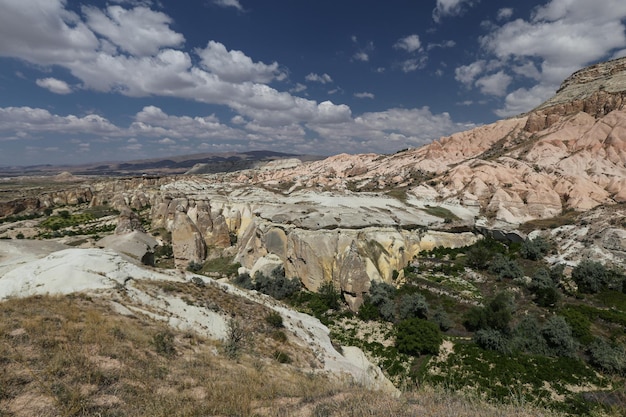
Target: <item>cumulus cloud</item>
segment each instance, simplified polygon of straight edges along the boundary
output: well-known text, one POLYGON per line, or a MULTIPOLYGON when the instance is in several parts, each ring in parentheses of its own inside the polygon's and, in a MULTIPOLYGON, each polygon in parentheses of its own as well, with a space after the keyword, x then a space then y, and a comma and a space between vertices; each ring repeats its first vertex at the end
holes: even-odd
POLYGON ((268 65, 261 62, 253 62, 251 58, 247 56, 241 51, 234 50, 228 51, 224 45, 218 42, 213 41, 209 41, 206 48, 202 49, 196 49, 196 53, 201 59, 201 66, 212 73, 218 75, 222 80, 237 83, 247 82, 268 83, 275 79, 282 80, 287 76, 279 70, 279 65, 275 62, 268 65))
POLYGON ((361 93, 356 93, 353 95, 357 98, 363 98, 374 99, 375 97, 376 96, 372 93, 366 92, 359 92, 361 93))
POLYGON ((412 53, 421 49, 421 42, 419 36, 415 34, 413 34, 400 39, 394 44, 394 49, 401 49, 406 51, 412 53))
POLYGON ((84 6, 82 10, 86 18, 87 25, 96 33, 106 38, 122 50, 134 55, 144 56, 156 54, 163 47, 177 47, 183 44, 185 40, 182 34, 172 31, 169 26, 172 22, 171 18, 163 13, 154 11, 142 6, 131 9, 126 9, 120 6, 108 6, 104 11, 92 6, 84 6))
POLYGON ((478 0, 437 0, 435 8, 432 15, 435 22, 439 23, 443 17, 453 16, 457 16, 463 14, 467 7, 471 7, 477 3, 478 3, 478 0))
MULTIPOLYGON (((206 148, 214 150, 244 149, 270 143, 277 149, 305 152, 364 151, 387 151, 386 146, 414 146, 467 127, 453 122, 447 113, 433 114, 427 108, 407 110, 397 109, 354 117, 349 106, 329 101, 320 102, 293 95, 306 87, 300 83, 290 92, 278 90, 267 84, 285 79, 286 73, 278 64, 255 61, 242 51, 230 50, 220 42, 210 41, 206 47, 187 52, 181 49, 186 39, 174 30, 171 18, 162 12, 151 10, 148 2, 130 0, 98 9, 91 6, 82 9, 82 16, 68 9, 66 0, 31 0, 27 6, 23 0, 3 0, 3 12, 0 16, 0 56, 20 59, 38 66, 57 66, 68 71, 79 80, 77 88, 134 97, 171 97, 227 107, 235 114, 226 124, 215 115, 187 116, 173 115, 156 106, 145 106, 128 126, 118 126, 99 115, 58 115, 47 110, 27 107, 0 108, 0 130, 4 139, 43 137, 43 133, 78 138, 96 137, 115 141, 121 150, 143 152, 157 144, 179 151, 195 149, 187 141, 206 144, 206 148), (136 6, 129 9, 119 4, 136 6)), ((37 84, 59 93, 72 88, 59 79, 41 77, 37 84)), ((403 71, 412 71, 424 65, 426 57, 416 57, 400 64, 403 71)), ((333 82, 331 75, 311 73, 305 77, 306 81, 328 84, 333 82)), ((419 38, 405 37, 402 49, 413 53, 417 52, 419 38)), ((361 91, 355 97, 374 98, 373 94, 361 91)), ((366 52, 374 49, 371 41, 362 49, 366 52)))
POLYGON ((12 131, 29 133, 36 132, 73 133, 91 132, 91 134, 111 135, 120 133, 120 129, 103 117, 96 115, 87 115, 83 117, 79 117, 74 115, 62 116, 51 114, 48 110, 28 107, 6 107, 0 109, 0 131, 8 132, 12 131))
POLYGON ((58 0, 34 0, 26 2, 21 0, 4 0, 0 17, 0 56, 21 58, 29 62, 41 65, 64 64, 83 58, 92 56, 99 45, 98 39, 77 14, 65 9, 65 2, 58 0))
POLYGON ((455 69, 455 79, 467 87, 473 86, 474 82, 478 77, 485 69, 486 65, 486 61, 480 60, 472 63, 468 65, 461 66, 455 69))
POLYGON ((423 56, 419 58, 413 58, 400 62, 399 66, 402 71, 406 73, 412 72, 425 67, 426 66, 427 58, 426 56, 423 56))
MULTIPOLYGON (((536 7, 528 20, 518 19, 506 22, 500 26, 491 25, 489 33, 479 39, 482 51, 491 61, 483 59, 457 68, 455 72, 456 80, 468 87, 477 87, 485 94, 502 96, 503 91, 517 83, 514 90, 505 97, 504 106, 495 112, 500 116, 508 116, 530 110, 554 94, 560 83, 573 72, 591 63, 613 56, 626 48, 626 2, 618 0, 608 0, 604 2, 591 2, 584 0, 550 0, 544 5, 536 7)), ((498 19, 505 20, 512 16, 512 11, 505 8, 499 10, 498 19)))
POLYGON ((72 91, 71 87, 64 81, 53 78, 45 78, 43 79, 37 79, 36 82, 37 85, 43 88, 45 88, 54 93, 63 95, 71 93, 72 91))
POLYGON ((500 9, 499 9, 496 16, 497 20, 507 20, 511 18, 513 14, 514 10, 511 8, 502 8, 500 9))
POLYGON ((325 84, 330 83, 333 81, 331 77, 327 74, 325 73, 321 75, 314 73, 309 73, 305 78, 306 81, 313 82, 318 82, 322 84, 325 84))
POLYGON ((512 81, 512 77, 508 75, 503 71, 498 71, 498 72, 481 78, 476 81, 475 85, 480 88, 480 91, 484 94, 489 95, 500 96, 504 96, 508 87, 512 81))

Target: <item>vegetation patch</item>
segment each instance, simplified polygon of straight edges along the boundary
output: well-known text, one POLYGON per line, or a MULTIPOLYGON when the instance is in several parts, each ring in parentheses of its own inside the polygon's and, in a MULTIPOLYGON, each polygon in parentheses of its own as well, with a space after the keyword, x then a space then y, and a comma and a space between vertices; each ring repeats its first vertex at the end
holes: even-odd
POLYGON ((446 222, 450 222, 459 220, 461 219, 451 211, 443 207, 426 205, 426 206, 420 209, 425 212, 433 216, 441 218, 446 222))

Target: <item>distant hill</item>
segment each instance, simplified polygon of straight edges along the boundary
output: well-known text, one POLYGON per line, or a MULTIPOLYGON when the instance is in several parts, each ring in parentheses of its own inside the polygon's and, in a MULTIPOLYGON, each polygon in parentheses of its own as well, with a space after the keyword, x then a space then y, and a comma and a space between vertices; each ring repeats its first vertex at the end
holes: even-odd
POLYGON ((222 153, 205 153, 139 160, 121 162, 117 161, 74 165, 52 165, 48 164, 42 165, 11 167, 0 167, 0 176, 10 177, 14 176, 55 175, 61 172, 68 172, 75 175, 106 176, 128 176, 145 174, 156 175, 182 174, 195 167, 194 173, 209 173, 230 172, 257 167, 261 164, 280 159, 296 158, 305 161, 321 160, 322 156, 292 154, 263 150, 258 150, 241 153, 234 152, 222 153))

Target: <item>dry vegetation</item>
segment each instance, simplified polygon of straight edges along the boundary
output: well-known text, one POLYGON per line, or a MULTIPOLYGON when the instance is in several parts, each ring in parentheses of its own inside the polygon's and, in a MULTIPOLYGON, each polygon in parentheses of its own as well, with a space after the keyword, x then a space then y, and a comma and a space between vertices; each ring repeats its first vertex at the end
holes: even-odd
MULTIPOLYGON (((229 359, 224 353, 222 344, 191 333, 173 331, 164 324, 138 316, 125 316, 113 313, 107 301, 98 297, 68 296, 15 299, 0 303, 0 416, 294 416, 535 416, 548 414, 522 406, 493 406, 442 391, 435 391, 425 388, 412 390, 397 398, 365 390, 354 384, 321 374, 304 372, 293 366, 280 363, 263 349, 250 348, 236 359, 229 359)), ((190 295, 196 303, 199 293, 190 295)))

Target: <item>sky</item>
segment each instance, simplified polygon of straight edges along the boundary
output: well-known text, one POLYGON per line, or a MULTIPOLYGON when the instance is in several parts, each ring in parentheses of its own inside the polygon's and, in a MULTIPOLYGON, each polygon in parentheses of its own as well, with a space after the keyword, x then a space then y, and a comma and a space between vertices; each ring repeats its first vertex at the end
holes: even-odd
POLYGON ((447 135, 528 111, 552 96, 566 77, 586 65, 626 55, 626 0, 309 0, 0 0, 0 167, 132 160, 209 152, 265 150, 299 154, 388 153, 420 146, 447 135))

